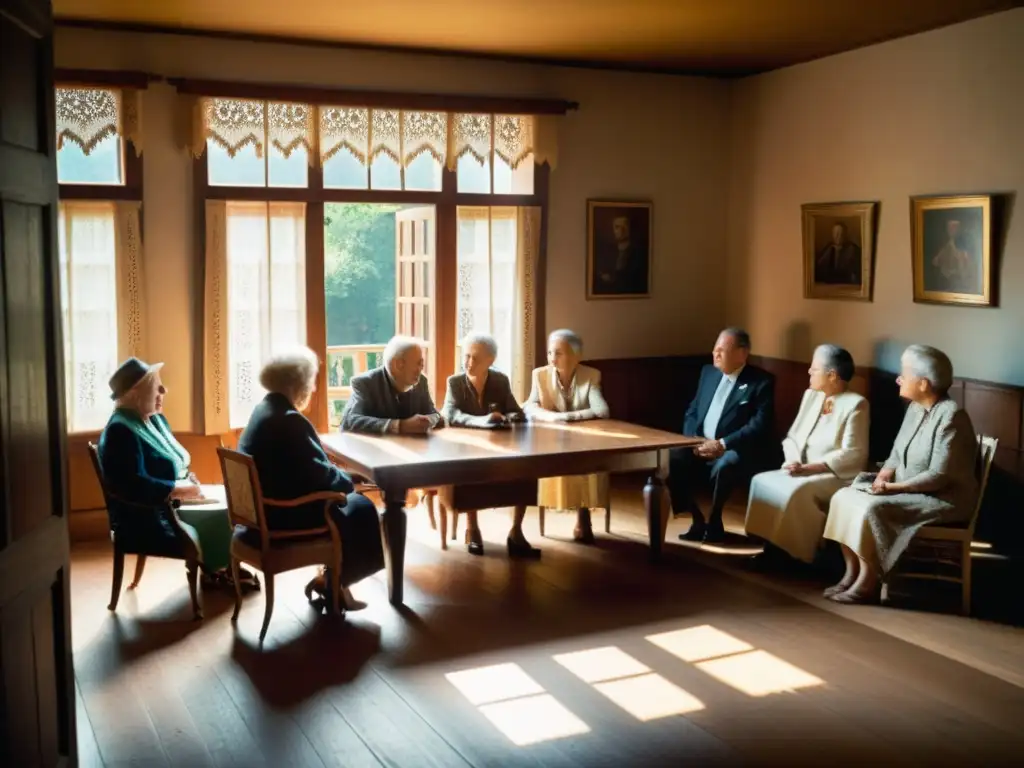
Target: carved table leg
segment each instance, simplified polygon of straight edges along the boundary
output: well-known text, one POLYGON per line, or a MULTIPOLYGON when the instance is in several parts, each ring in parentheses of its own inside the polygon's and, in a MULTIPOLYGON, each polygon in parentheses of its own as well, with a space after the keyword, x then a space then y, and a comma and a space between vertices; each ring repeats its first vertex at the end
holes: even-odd
POLYGON ((660 561, 665 537, 670 509, 664 478, 667 477, 668 461, 668 451, 659 451, 659 466, 655 473, 650 476, 643 490, 645 509, 647 514, 650 552, 650 557, 653 562, 660 561))
POLYGON ((384 550, 387 570, 389 599, 392 605, 402 605, 404 594, 404 560, 407 530, 407 515, 405 509, 406 493, 405 489, 397 490, 383 489, 385 508, 381 521, 384 543, 384 550))

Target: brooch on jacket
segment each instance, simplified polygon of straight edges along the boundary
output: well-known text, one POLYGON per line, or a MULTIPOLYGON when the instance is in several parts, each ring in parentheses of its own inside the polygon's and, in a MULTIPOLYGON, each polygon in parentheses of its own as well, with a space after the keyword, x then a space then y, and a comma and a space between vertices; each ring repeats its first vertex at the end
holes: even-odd
POLYGON ((827 398, 824 402, 822 409, 822 415, 828 415, 832 413, 833 409, 834 402, 832 398, 827 398))

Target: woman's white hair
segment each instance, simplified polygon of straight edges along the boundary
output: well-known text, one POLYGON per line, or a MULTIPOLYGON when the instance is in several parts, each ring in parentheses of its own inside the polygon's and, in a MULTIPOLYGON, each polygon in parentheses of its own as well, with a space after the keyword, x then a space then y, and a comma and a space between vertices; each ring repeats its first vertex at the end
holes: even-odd
POLYGON ((946 395, 953 382, 953 366, 947 355, 941 351, 933 347, 915 344, 907 347, 903 354, 913 374, 928 381, 932 389, 940 396, 946 395))
POLYGON ((304 404, 310 397, 314 389, 316 377, 319 369, 319 361, 316 354, 308 347, 300 347, 275 353, 263 366, 260 373, 260 384, 269 392, 283 395, 294 405, 304 404))
POLYGON ((407 336, 394 336, 388 342, 383 352, 383 363, 384 367, 390 369, 391 363, 396 359, 404 357, 405 354, 414 348, 423 346, 421 341, 415 338, 407 336))
POLYGON ((573 331, 568 329, 559 329, 549 333, 548 342, 549 346, 554 342, 560 340, 564 341, 572 350, 577 357, 582 355, 583 345, 583 341, 581 337, 573 331))
POLYGON ((491 357, 496 358, 498 354, 498 345, 495 339, 491 336, 487 334, 474 332, 467 335, 460 346, 464 354, 471 345, 478 344, 483 346, 491 357))

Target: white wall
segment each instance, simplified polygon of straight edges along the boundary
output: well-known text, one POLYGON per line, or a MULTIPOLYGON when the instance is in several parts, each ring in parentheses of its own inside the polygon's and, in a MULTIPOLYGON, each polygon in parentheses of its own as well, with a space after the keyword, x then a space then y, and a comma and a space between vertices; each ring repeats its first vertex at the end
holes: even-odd
POLYGON ((827 341, 847 346, 859 363, 890 365, 904 343, 921 342, 943 348, 951 357, 958 375, 1024 385, 1024 231, 1020 224, 1020 193, 1024 191, 1024 8, 744 80, 734 87, 728 227, 728 315, 748 325, 759 353, 791 359, 808 359, 813 345, 827 341), (1017 193, 998 270, 1001 301, 998 309, 946 307, 912 303, 909 197, 917 194, 1017 193), (800 204, 814 202, 879 200, 880 206, 873 304, 803 299, 800 204))
MULTIPOLYGON (((158 35, 146 35, 61 28, 56 33, 56 58, 58 67, 139 70, 170 76, 390 90, 554 97, 579 101, 582 109, 565 117, 560 133, 560 162, 551 176, 547 287, 547 326, 574 328, 584 336, 588 358, 683 354, 707 350, 725 317, 721 286, 725 273, 725 229, 730 85, 723 81, 514 64, 486 61, 158 35), (591 197, 653 200, 653 297, 648 300, 585 300, 586 199, 591 197)), ((165 379, 174 394, 168 401, 169 416, 178 429, 192 421, 192 387, 198 376, 194 358, 203 341, 194 323, 193 283, 191 162, 173 143, 175 91, 168 86, 154 83, 146 94, 144 106, 144 222, 151 356, 167 362, 165 379)))

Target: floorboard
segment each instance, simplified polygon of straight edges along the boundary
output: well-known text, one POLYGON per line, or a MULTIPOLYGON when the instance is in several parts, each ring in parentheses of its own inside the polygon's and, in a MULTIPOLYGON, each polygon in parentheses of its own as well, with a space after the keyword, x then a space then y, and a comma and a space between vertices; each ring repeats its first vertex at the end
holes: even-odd
MULTIPOLYGON (((544 550, 540 562, 510 562, 504 552, 507 510, 480 514, 488 552, 473 558, 457 543, 444 553, 421 511, 411 511, 405 609, 390 607, 382 574, 353 589, 369 608, 340 620, 318 615, 301 594, 308 570, 278 576, 277 603, 265 644, 257 641, 264 606, 262 593, 248 594, 236 628, 229 621, 233 595, 215 589, 204 592, 205 620, 192 622, 182 564, 153 558, 138 590, 124 593, 115 615, 106 610, 111 569, 109 549, 81 544, 73 549, 72 591, 80 755, 84 766, 439 766, 642 766, 686 762, 702 765, 817 765, 831 761, 892 765, 1002 764, 1024 749, 1024 693, 1020 629, 961 617, 886 607, 834 606, 816 596, 828 580, 813 573, 754 573, 742 564, 752 545, 738 538, 719 551, 682 546, 675 540, 686 521, 672 522, 664 564, 648 564, 644 517, 635 489, 616 495, 612 535, 600 534, 593 548, 571 543, 572 516, 548 513, 548 538, 537 535, 535 515, 527 516, 527 535, 544 550)), ((742 509, 729 509, 729 527, 741 527, 742 509)))

